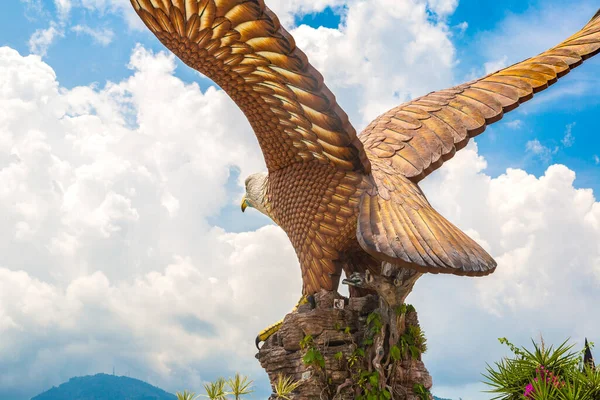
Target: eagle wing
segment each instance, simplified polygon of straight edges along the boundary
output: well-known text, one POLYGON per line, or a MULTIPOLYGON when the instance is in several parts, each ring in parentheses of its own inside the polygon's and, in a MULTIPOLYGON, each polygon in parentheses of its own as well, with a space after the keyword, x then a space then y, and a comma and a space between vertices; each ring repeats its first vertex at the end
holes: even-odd
POLYGON ((512 110, 533 97, 534 93, 544 90, 585 60, 600 51, 600 10, 583 29, 555 47, 539 55, 479 79, 452 88, 431 93, 390 110, 373 121, 359 136, 371 158, 382 159, 413 182, 418 182, 453 157, 456 152, 466 146, 470 138, 482 133, 488 125, 501 119, 503 114, 512 110))
POLYGON ((281 26, 277 17, 265 5, 263 0, 131 0, 133 7, 146 25, 166 47, 178 56, 184 63, 202 73, 220 86, 244 112, 257 136, 269 173, 298 162, 315 161, 330 165, 340 170, 363 172, 370 171, 363 147, 345 113, 336 102, 335 97, 324 84, 322 76, 310 65, 304 53, 297 48, 291 35, 281 26))
POLYGON ((379 193, 363 195, 360 205, 357 237, 362 247, 374 257, 427 272, 477 276, 485 275, 494 271, 496 264, 486 251, 433 209, 418 186, 418 182, 440 166, 468 143, 469 139, 483 132, 487 125, 500 120, 505 112, 511 111, 521 103, 532 98, 534 93, 543 90, 600 50, 600 10, 583 29, 557 46, 539 55, 474 81, 449 89, 431 93, 386 112, 371 123, 360 136, 372 166, 372 173, 379 193))

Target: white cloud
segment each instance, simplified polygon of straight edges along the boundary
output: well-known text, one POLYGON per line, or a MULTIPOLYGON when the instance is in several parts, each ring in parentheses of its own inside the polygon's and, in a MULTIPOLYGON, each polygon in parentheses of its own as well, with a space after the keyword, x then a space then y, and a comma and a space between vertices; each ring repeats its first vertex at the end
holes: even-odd
POLYGON ((162 272, 150 272, 126 281, 111 280, 100 270, 73 279, 65 288, 37 280, 26 272, 0 268, 0 328, 5 346, 0 350, 4 367, 17 354, 21 355, 18 369, 6 369, 2 379, 20 383, 24 368, 36 373, 35 391, 48 387, 72 376, 107 371, 115 364, 121 371, 131 369, 137 376, 172 390, 183 387, 200 387, 203 381, 213 377, 210 365, 202 365, 226 357, 227 365, 218 365, 230 371, 238 369, 257 375, 258 368, 254 359, 253 335, 264 326, 264 318, 278 318, 295 302, 300 286, 299 277, 289 280, 296 257, 284 234, 277 228, 270 226, 245 234, 228 234, 218 229, 211 230, 210 254, 194 263, 190 257, 175 256, 162 272), (256 294, 272 292, 282 303, 276 304, 256 294), (262 279, 266 274, 278 282, 281 292, 274 292, 271 282, 262 279), (57 364, 67 370, 58 376, 54 371, 57 364), (23 340, 23 332, 27 332, 27 340, 23 340), (290 267, 282 267, 281 261, 290 267))
POLYGON ((485 62, 484 65, 484 70, 486 75, 492 73, 496 72, 508 66, 507 62, 508 58, 507 56, 504 56, 500 58, 492 61, 485 62))
MULTIPOLYGON (((483 31, 475 37, 468 51, 481 55, 484 61, 484 69, 486 73, 494 72, 498 69, 511 65, 536 55, 560 43, 581 29, 598 10, 597 2, 589 0, 570 2, 568 6, 558 2, 550 2, 529 7, 525 12, 517 13, 507 12, 506 17, 490 30, 483 31)), ((597 96, 600 79, 592 67, 585 67, 577 70, 573 77, 564 78, 570 83, 559 83, 556 88, 539 95, 537 100, 519 112, 531 113, 541 109, 547 112, 549 105, 561 106, 561 102, 553 101, 568 96, 572 97, 585 94, 597 96)), ((469 77, 474 79, 482 75, 477 68, 469 77)), ((597 61, 588 61, 589 64, 597 61)))
POLYGON ((140 30, 147 29, 136 14, 129 0, 74 0, 74 6, 81 7, 93 11, 98 12, 101 14, 108 13, 119 14, 123 16, 128 25, 131 29, 140 30))
POLYGON ((295 16, 300 15, 310 14, 323 11, 326 7, 330 7, 334 8, 346 5, 350 1, 340 0, 272 0, 267 3, 268 7, 276 13, 285 27, 289 28, 293 27, 295 16))
POLYGON ((522 120, 518 119, 515 119, 515 120, 508 122, 504 122, 504 123, 508 128, 517 130, 522 128, 524 124, 522 120))
POLYGON ((600 165, 600 156, 596 155, 594 155, 593 158, 594 160, 596 165, 600 165))
POLYGON ((565 148, 572 147, 575 141, 575 138, 572 132, 573 128, 576 124, 576 122, 572 122, 574 123, 567 124, 565 129, 565 133, 563 138, 561 142, 565 148))
POLYGON ((25 16, 29 19, 31 19, 31 15, 35 15, 40 14, 43 12, 44 6, 43 8, 42 0, 20 0, 22 4, 23 3, 24 3, 26 12, 25 16))
POLYGON ((458 34, 461 35, 463 35, 467 30, 469 26, 468 22, 464 21, 454 26, 454 28, 458 30, 458 34))
POLYGON ((71 30, 79 34, 84 34, 88 35, 97 43, 103 46, 106 46, 111 43, 114 37, 114 32, 110 29, 106 28, 98 29, 94 29, 88 26, 84 25, 76 25, 71 28, 71 30))
POLYGON ((45 29, 38 29, 34 32, 30 38, 28 43, 30 52, 39 55, 43 57, 46 55, 48 49, 53 42, 59 37, 65 36, 62 30, 56 23, 51 23, 49 27, 45 29))
POLYGON ((445 17, 453 13, 458 5, 458 0, 431 0, 427 2, 428 8, 440 16, 445 17))
POLYGON ((587 23, 597 10, 597 4, 593 1, 583 1, 572 3, 567 7, 559 3, 550 3, 541 7, 532 7, 522 13, 507 13, 507 17, 501 21, 493 30, 483 32, 476 43, 485 56, 486 54, 489 60, 495 60, 499 57, 507 57, 507 61, 512 64, 540 53, 558 44, 579 30, 587 23), (560 25, 555 22, 561 20, 560 25))
POLYGON ((129 0, 53 0, 55 15, 51 16, 51 8, 41 0, 19 0, 25 3, 28 11, 38 17, 41 16, 45 18, 55 18, 61 26, 65 26, 69 24, 73 9, 81 8, 98 13, 100 17, 108 13, 122 15, 130 29, 140 30, 145 29, 144 25, 136 14, 129 0))
MULTIPOLYGON (((530 154, 536 157, 545 163, 550 163, 554 155, 556 155, 560 150, 572 147, 575 141, 575 138, 572 132, 573 128, 576 124, 575 122, 566 125, 564 135, 560 142, 562 144, 551 148, 542 144, 538 139, 531 140, 526 143, 526 151, 530 154)), ((513 129, 512 123, 506 124, 513 129)), ((513 122, 519 121, 519 127, 521 126, 520 121, 517 120, 513 122)))
POLYGON ((72 7, 72 3, 71 0, 54 0, 55 6, 59 15, 60 20, 64 20, 68 18, 72 7))
POLYGON ((555 155, 559 150, 558 146, 552 149, 542 144, 537 138, 526 143, 526 151, 536 156, 545 163, 549 163, 552 159, 553 155, 555 155))

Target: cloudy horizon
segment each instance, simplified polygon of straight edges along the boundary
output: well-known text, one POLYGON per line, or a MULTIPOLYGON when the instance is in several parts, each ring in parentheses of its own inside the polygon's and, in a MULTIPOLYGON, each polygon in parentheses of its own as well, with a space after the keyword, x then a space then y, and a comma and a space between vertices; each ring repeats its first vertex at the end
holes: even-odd
MULTIPOLYGON (((6 5, 0 16, 0 231, 4 240, 0 244, 0 399, 24 400, 76 376, 117 370, 172 392, 185 389, 201 391, 202 383, 240 371, 254 378, 259 399, 270 393, 268 380, 254 356, 255 333, 288 313, 300 296, 301 282, 297 258, 284 232, 254 210, 241 214, 239 208, 245 176, 265 169, 256 139, 242 113, 220 88, 176 59, 144 28, 126 0, 23 0, 6 5)), ((498 262, 498 270, 489 277, 424 276, 407 300, 416 307, 429 344, 423 361, 434 379, 434 395, 456 399, 487 399, 481 379, 486 366, 507 353, 496 338, 505 337, 522 346, 543 334, 547 342, 558 344, 569 337, 582 346, 584 336, 600 342, 600 320, 592 317, 600 300, 600 142, 596 119, 600 109, 600 57, 595 57, 491 127, 421 184, 433 206, 487 249, 498 262)), ((489 5, 484 16, 475 1, 441 0, 266 0, 320 72, 359 132, 373 118, 392 107, 433 90, 446 88, 537 54, 579 30, 597 10, 592 1, 574 2, 567 7, 556 1, 511 1, 489 5)))

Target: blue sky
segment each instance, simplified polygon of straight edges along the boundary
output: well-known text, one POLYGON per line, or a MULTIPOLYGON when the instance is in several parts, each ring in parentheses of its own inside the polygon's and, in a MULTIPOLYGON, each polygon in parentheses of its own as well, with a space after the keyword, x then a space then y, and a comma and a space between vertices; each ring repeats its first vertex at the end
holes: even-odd
MULTIPOLYGON (((0 338, 4 331, 16 352, 0 345, 9 362, 0 360, 0 371, 9 367, 38 384, 24 388, 18 377, 0 378, 0 398, 24 399, 78 374, 120 370, 173 391, 185 384, 198 388, 203 381, 238 370, 248 371, 259 384, 256 399, 268 392, 268 385, 246 345, 253 341, 250 331, 275 320, 290 308, 298 293, 297 264, 284 236, 266 217, 252 211, 240 216, 239 204, 244 176, 263 168, 256 142, 242 116, 212 83, 181 63, 159 54, 165 48, 133 18, 127 1, 22 0, 6 2, 0 15, 0 45, 18 51, 19 56, 6 52, 6 70, 15 76, 0 83, 0 101, 49 96, 31 108, 14 106, 15 119, 0 120, 0 132, 10 139, 0 142, 0 179, 8 179, 10 154, 17 154, 30 173, 22 197, 0 197, 0 216, 9 222, 6 234, 17 237, 0 249, 8 258, 0 261, 0 284, 22 285, 33 299, 11 309, 11 299, 0 294, 0 338), (167 296, 168 287, 194 292, 193 277, 206 287, 207 297, 187 299, 201 302, 207 316, 167 296), (142 303, 132 310, 122 305, 130 292, 149 297, 158 290, 172 309, 153 314, 142 303), (229 359, 201 350, 183 357, 171 334, 189 345, 212 347, 215 333, 227 338, 229 359), (166 104, 156 94, 194 97, 192 111, 153 118, 166 104), (268 307, 240 282, 212 270, 235 271, 265 290, 278 286, 268 307), (47 301, 58 303, 53 313, 75 325, 30 317, 29 309, 47 301), (57 76, 48 86, 27 82, 26 64, 43 70, 45 62, 57 76), (140 340, 142 328, 151 319, 166 325, 176 321, 179 330, 140 340), (226 281, 230 297, 254 307, 252 312, 232 306, 210 285, 226 281), (42 47, 31 46, 32 36, 53 26, 57 35, 42 47), (109 293, 117 306, 105 310, 91 299, 93 293, 109 293), (65 195, 56 202, 46 187, 47 171, 65 195), (265 276, 274 274, 287 282, 259 282, 259 272, 244 276, 261 263, 265 276), (38 139, 50 156, 27 158, 30 145, 38 139), (31 340, 16 335, 16 326, 36 331, 31 340), (95 319, 76 320, 80 308, 95 319), (101 333, 93 333, 96 320, 106 324, 101 333), (190 275, 179 281, 173 265, 190 275), (53 369, 39 366, 50 359, 57 360, 53 369), (120 341, 137 350, 126 351, 113 342, 120 341), (55 243, 68 254, 55 257, 55 243), (25 59, 31 52, 41 53, 41 59, 25 59), (54 119, 54 107, 67 110, 54 119), (112 110, 128 124, 102 110, 112 110), (287 265, 273 273, 273 264, 287 265), (227 322, 213 322, 222 313, 227 322), (136 322, 123 322, 136 313, 136 322), (58 5, 71 4, 67 13, 58 5), (31 132, 44 132, 41 139, 31 132)), ((536 312, 523 304, 537 304, 523 287, 545 299, 553 287, 542 278, 532 284, 529 271, 518 266, 548 262, 548 271, 588 264, 584 277, 600 276, 600 249, 594 247, 600 187, 600 142, 597 120, 600 110, 600 61, 597 56, 489 128, 458 159, 434 174, 423 186, 433 203, 475 239, 484 241, 505 272, 490 280, 465 283, 452 277, 425 278, 413 295, 427 333, 431 331, 430 352, 426 360, 439 395, 478 399, 481 367, 503 354, 495 339, 536 312), (478 334, 477 344, 490 353, 490 358, 475 357, 453 340, 456 351, 445 347, 445 330, 478 334), (579 256, 564 260, 552 252, 562 243, 554 235, 562 230, 575 238, 586 233, 574 246, 579 256), (461 290, 462 310, 441 310, 445 296, 456 296, 452 289, 461 290), (538 218, 521 201, 548 212, 538 218), (496 200, 513 189, 515 199, 496 200), (455 323, 446 315, 456 311, 455 323), (486 331, 490 323, 500 331, 486 331), (465 368, 452 365, 459 358, 465 368), (510 279, 519 283, 511 289, 510 279)), ((509 1, 486 4, 472 0, 400 1, 415 13, 407 20, 401 11, 385 12, 386 0, 367 4, 360 0, 329 0, 316 7, 310 1, 272 2, 275 9, 317 66, 358 129, 368 119, 409 98, 466 81, 538 53, 555 44, 584 25, 598 6, 592 2, 509 1), (369 58, 370 65, 335 53, 335 41, 367 34, 356 22, 383 21, 389 25, 369 28, 384 50, 376 53, 356 40, 356 59, 369 58), (436 38, 430 49, 420 44, 416 68, 404 62, 414 38, 422 34, 436 38), (423 16, 418 12, 425 3, 429 9, 423 16), (360 20, 370 12, 378 18, 360 20), (318 53, 326 45, 330 54, 318 53)), ((537 320, 514 330, 517 343, 543 330, 557 340, 579 333, 537 320)), ((597 299, 598 282, 590 278, 585 284, 566 283, 565 293, 581 293, 576 305, 597 299)), ((549 308, 559 298, 536 306, 539 311, 549 308)), ((576 325, 593 331, 595 324, 576 325)))

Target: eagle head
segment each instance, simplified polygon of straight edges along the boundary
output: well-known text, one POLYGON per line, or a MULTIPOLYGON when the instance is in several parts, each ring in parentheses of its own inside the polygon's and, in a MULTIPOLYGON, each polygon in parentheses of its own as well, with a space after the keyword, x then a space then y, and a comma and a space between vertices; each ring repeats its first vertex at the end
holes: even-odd
POLYGON ((273 219, 269 211, 270 210, 267 193, 268 187, 268 174, 265 172, 250 175, 246 178, 245 183, 246 192, 242 199, 241 206, 242 213, 248 207, 254 208, 270 218, 273 219))

